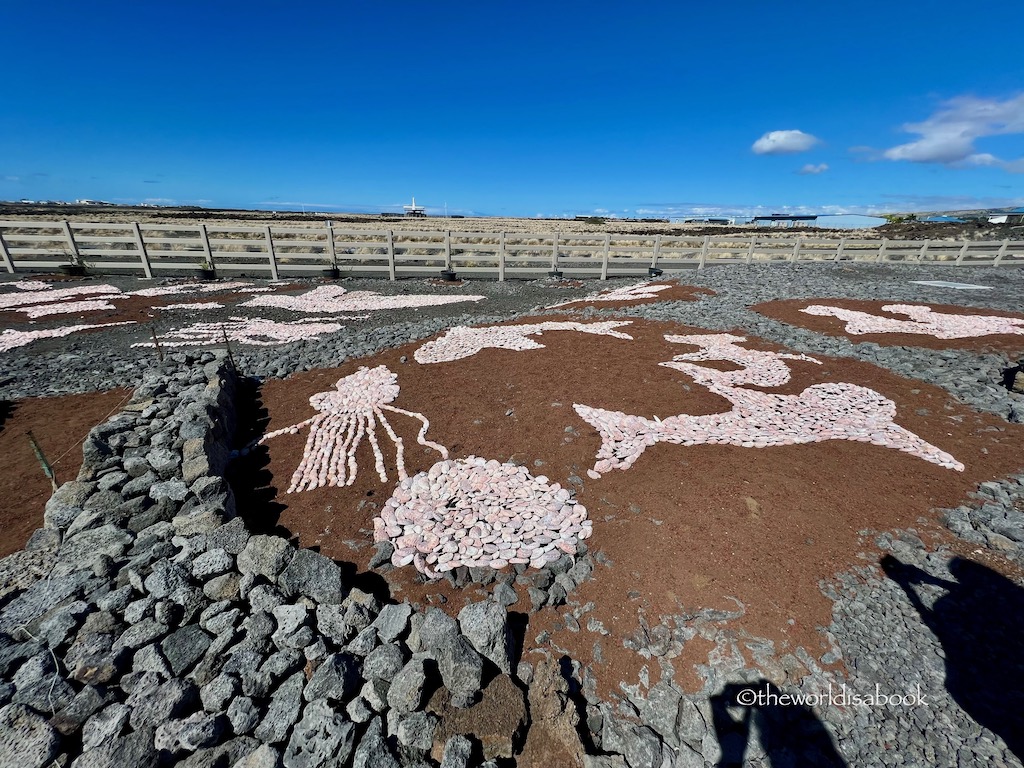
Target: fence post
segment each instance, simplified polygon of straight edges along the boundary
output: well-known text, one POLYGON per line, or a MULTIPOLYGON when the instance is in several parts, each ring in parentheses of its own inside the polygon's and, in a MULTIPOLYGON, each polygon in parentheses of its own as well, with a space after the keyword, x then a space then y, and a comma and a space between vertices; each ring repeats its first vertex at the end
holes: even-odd
POLYGON ((387 251, 389 271, 389 279, 392 281, 397 281, 396 268, 393 230, 387 230, 387 251))
POLYGON ((452 268, 451 255, 452 255, 451 246, 450 231, 446 230, 444 234, 445 258, 445 269, 451 272, 452 268))
POLYGON ((928 249, 930 245, 930 239, 926 239, 923 244, 918 254, 917 260, 920 262, 925 260, 928 249))
POLYGON ((337 268, 337 260, 333 226, 331 222, 327 222, 326 227, 328 243, 328 251, 330 259, 330 264, 331 268, 337 268))
MULTIPOLYGON (((1009 239, 1003 240, 1001 245, 999 249, 995 260, 992 266, 998 266, 1004 257, 1007 251, 1009 243, 1009 239)), ((0 235, 0 247, 2 247, 2 235, 0 235)))
POLYGON ((6 243, 3 238, 2 230, 0 230, 0 256, 7 271, 12 274, 16 271, 6 243))
POLYGON ((794 246, 790 261, 793 262, 797 262, 799 258, 801 248, 802 240, 798 238, 795 243, 794 246))
POLYGON ((211 268, 215 268, 212 254, 212 250, 209 241, 208 233, 205 224, 200 224, 198 228, 203 246, 205 261, 209 266, 211 268))
POLYGON ((843 237, 837 246, 836 254, 833 260, 837 262, 842 259, 842 255, 845 247, 846 239, 847 238, 843 237))
POLYGON ((138 222, 132 222, 132 226, 137 246, 142 267, 146 278, 152 278, 153 274, 139 224, 138 222))
POLYGON ((272 280, 276 281, 279 280, 279 275, 277 262, 275 253, 270 225, 265 225, 265 237, 267 250, 271 272, 272 280))
POLYGON ((655 240, 654 253, 652 262, 650 267, 653 269, 657 268, 658 261, 660 257, 661 241, 663 235, 657 234, 655 240))
POLYGON ((709 244, 710 236, 706 234, 703 239, 698 265, 698 270, 701 270, 705 267, 709 244))
POLYGON ((955 262, 955 265, 960 265, 967 254, 969 246, 970 241, 965 241, 961 249, 955 262))
POLYGON ((607 280, 610 251, 610 234, 605 232, 605 237, 602 262, 601 275, 600 280, 607 280))
POLYGON ((503 231, 499 235, 498 254, 498 277, 499 281, 505 281, 505 232, 503 231))
POLYGON ((558 269, 557 261, 558 257, 558 252, 559 234, 557 230, 553 236, 553 242, 551 262, 551 271, 557 271, 558 269))
POLYGON ((747 264, 751 264, 753 262, 755 249, 756 240, 756 236, 751 236, 750 241, 747 252, 746 261, 747 264))
POLYGON ((66 238, 70 249, 73 262, 76 264, 80 262, 80 253, 76 242, 73 236, 69 222, 63 219, 62 223, 66 238))
POLYGON ((883 238, 879 248, 878 253, 876 258, 876 262, 881 262, 885 260, 885 253, 887 248, 888 238, 883 238))

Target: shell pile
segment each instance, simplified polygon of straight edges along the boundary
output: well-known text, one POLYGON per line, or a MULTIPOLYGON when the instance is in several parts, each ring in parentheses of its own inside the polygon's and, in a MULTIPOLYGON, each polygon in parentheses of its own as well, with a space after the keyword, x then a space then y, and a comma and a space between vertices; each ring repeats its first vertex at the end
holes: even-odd
POLYGON ((543 476, 533 477, 525 467, 472 456, 465 459, 438 462, 429 469, 401 482, 374 522, 374 541, 390 540, 395 548, 391 563, 400 567, 413 563, 418 570, 431 578, 460 566, 502 568, 521 562, 537 569, 558 559, 564 552, 575 556, 578 541, 589 537, 593 531, 584 506, 574 501, 570 492, 543 476))
POLYGON ((896 333, 929 335, 941 339, 969 338, 999 334, 1024 335, 1024 319, 977 315, 959 315, 936 312, 929 307, 912 305, 895 304, 882 306, 882 311, 906 315, 912 320, 899 320, 870 314, 865 312, 824 305, 811 305, 799 311, 810 315, 835 317, 846 322, 845 332, 855 335, 882 333, 896 333))
POLYGON ((603 442, 588 476, 594 479, 613 469, 627 469, 651 446, 659 442, 689 446, 707 444, 755 448, 812 443, 832 439, 865 442, 906 452, 943 467, 963 472, 964 465, 949 454, 894 423, 896 404, 874 390, 849 383, 828 383, 809 386, 798 395, 768 393, 739 387, 738 383, 760 386, 780 386, 791 378, 784 358, 812 360, 801 355, 747 350, 736 345, 745 338, 722 334, 666 337, 669 341, 698 345, 702 351, 679 356, 661 365, 689 374, 699 383, 734 404, 732 410, 722 413, 698 416, 682 414, 659 420, 574 403, 576 412, 600 433, 603 442), (746 366, 740 371, 721 371, 691 364, 695 360, 728 360, 746 366))
POLYGON ((437 339, 424 344, 414 352, 414 358, 421 364, 448 362, 473 356, 485 348, 497 348, 518 351, 544 348, 543 344, 530 339, 528 335, 540 335, 545 331, 573 331, 591 334, 611 336, 632 341, 632 336, 613 329, 630 324, 630 321, 610 321, 589 323, 548 321, 540 323, 473 328, 462 326, 454 327, 437 339))
POLYGON ((657 298, 657 294, 674 286, 671 285, 654 285, 647 283, 642 283, 634 285, 622 287, 589 295, 581 298, 565 301, 545 308, 551 309, 570 304, 585 302, 605 302, 618 301, 618 302, 657 298))
POLYGON ((382 411, 386 410, 418 419, 423 424, 417 436, 417 443, 432 448, 447 459, 447 448, 424 438, 430 423, 423 415, 389 405, 399 394, 397 375, 382 364, 373 369, 363 366, 355 373, 337 381, 335 392, 315 393, 309 401, 319 414, 298 424, 268 433, 257 442, 261 443, 280 434, 296 434, 308 424, 310 430, 301 462, 293 474, 287 493, 327 486, 353 485, 357 472, 356 451, 364 436, 368 439, 374 454, 377 473, 383 483, 387 481, 383 454, 376 438, 375 426, 378 421, 396 446, 398 475, 401 482, 409 479, 404 464, 404 442, 394 431, 382 411))
POLYGON ((430 306, 482 300, 487 297, 480 295, 410 295, 387 296, 368 291, 358 291, 348 292, 340 286, 324 285, 297 296, 285 295, 267 295, 254 297, 240 305, 246 307, 270 307, 305 313, 340 313, 430 306))
POLYGON ((91 329, 134 324, 134 320, 114 323, 96 324, 83 324, 58 328, 33 331, 18 331, 10 329, 5 329, 0 332, 0 352, 6 351, 26 345, 38 339, 62 337, 85 330, 91 329))
MULTIPOLYGON (((339 331, 343 326, 326 318, 312 318, 289 322, 276 321, 262 318, 233 317, 223 322, 200 323, 170 331, 160 338, 160 347, 178 347, 201 346, 223 343, 225 337, 235 343, 259 346, 271 346, 318 337, 339 331)), ((154 341, 134 343, 132 347, 153 347, 154 341)))

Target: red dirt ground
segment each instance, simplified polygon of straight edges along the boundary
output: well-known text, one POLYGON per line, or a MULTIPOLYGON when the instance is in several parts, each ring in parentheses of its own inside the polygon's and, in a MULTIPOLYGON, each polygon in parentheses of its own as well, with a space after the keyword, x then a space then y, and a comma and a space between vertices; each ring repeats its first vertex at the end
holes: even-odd
POLYGON ((844 336, 855 343, 872 342, 882 346, 909 346, 936 349, 960 349, 980 351, 1006 352, 1012 356, 1024 353, 1024 335, 995 335, 973 338, 951 339, 940 339, 922 334, 882 333, 857 335, 845 333, 845 321, 835 317, 810 315, 798 311, 814 304, 823 304, 901 320, 908 320, 908 316, 882 311, 880 307, 892 304, 906 304, 929 307, 937 312, 964 315, 983 315, 1024 319, 1024 315, 1012 312, 916 302, 848 300, 844 299, 822 298, 816 299, 780 300, 750 306, 751 310, 780 321, 832 336, 844 336))
MULTIPOLYGON (((578 603, 596 602, 593 614, 612 633, 606 638, 587 632, 554 631, 553 641, 585 664, 592 663, 594 641, 601 638, 605 663, 595 665, 600 691, 616 690, 619 681, 633 681, 644 659, 622 647, 622 638, 636 631, 641 610, 649 622, 702 608, 736 609, 730 595, 744 603, 748 612, 728 628, 775 641, 780 654, 802 645, 817 657, 827 648, 817 628, 829 624, 831 605, 819 590, 819 582, 864 561, 858 531, 917 528, 927 540, 948 539, 931 509, 958 505, 978 482, 1020 470, 1024 429, 956 403, 944 391, 857 361, 819 356, 822 366, 792 361, 793 381, 776 392, 795 393, 814 383, 837 381, 869 386, 897 402, 897 422, 965 463, 962 474, 897 451, 861 443, 838 441, 757 450, 738 447, 654 445, 628 471, 614 471, 595 481, 585 476, 601 443, 597 435, 571 408, 574 402, 642 415, 710 414, 732 407, 681 373, 656 365, 690 348, 666 343, 662 334, 695 332, 677 324, 636 321, 624 329, 635 341, 554 331, 537 338, 547 348, 522 352, 488 349, 460 361, 430 365, 415 364, 412 344, 330 370, 313 371, 264 383, 261 398, 271 417, 267 431, 298 423, 314 414, 307 399, 363 365, 384 364, 399 375, 400 393, 393 405, 424 414, 432 423, 427 437, 448 447, 453 458, 475 455, 502 460, 515 459, 566 487, 571 474, 584 479, 577 496, 595 523, 589 546, 613 560, 572 596, 578 603)), ((393 447, 379 428, 390 480, 381 484, 365 441, 358 453, 359 473, 353 486, 284 494, 302 454, 307 432, 273 438, 267 444, 277 502, 285 506, 278 522, 296 534, 300 543, 367 569, 373 515, 389 496, 396 478, 393 447)), ((479 588, 455 590, 446 583, 423 584, 410 567, 391 571, 386 578, 401 600, 440 602, 454 614, 468 600, 480 599, 479 588)), ((405 441, 409 474, 429 468, 440 457, 415 443, 418 421, 389 413, 389 421, 405 441)), ((691 688, 697 684, 690 665, 706 661, 707 645, 692 640, 676 664, 678 682, 691 688)), ((567 607, 530 616, 527 647, 542 629, 555 629, 567 607)), ((517 587, 521 598, 510 610, 529 611, 525 587, 517 587)), ((751 348, 779 349, 754 340, 751 348)))
POLYGON ((131 393, 125 390, 112 390, 106 392, 20 400, 10 404, 11 412, 0 426, 0 545, 0 556, 5 556, 24 547, 33 532, 43 525, 44 506, 53 490, 36 459, 25 433, 30 429, 55 471, 58 484, 76 479, 83 460, 81 446, 88 432, 127 402, 131 393))

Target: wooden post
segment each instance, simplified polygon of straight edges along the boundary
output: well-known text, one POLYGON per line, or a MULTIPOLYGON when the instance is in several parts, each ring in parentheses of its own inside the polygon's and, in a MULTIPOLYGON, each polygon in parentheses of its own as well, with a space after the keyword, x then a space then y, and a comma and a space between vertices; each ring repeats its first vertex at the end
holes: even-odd
POLYGON ((330 264, 331 268, 337 268, 337 259, 333 227, 331 223, 327 221, 326 229, 327 233, 328 251, 330 259, 330 264))
POLYGON ((445 258, 445 269, 450 272, 452 268, 452 263, 451 259, 452 255, 451 246, 450 231, 446 230, 444 234, 445 258))
POLYGON ((839 261, 842 259, 842 255, 845 248, 846 238, 844 237, 839 240, 834 261, 839 261))
POLYGON ((272 279, 275 281, 279 280, 279 274, 277 261, 272 238, 271 227, 268 225, 265 226, 265 237, 268 256, 272 279))
POLYGON ((926 239, 923 244, 918 253, 917 260, 920 262, 925 260, 926 256, 930 243, 930 239, 926 239))
POLYGON ((142 267, 146 278, 152 278, 153 274, 139 224, 138 222, 132 222, 132 226, 138 251, 142 267))
POLYGON ((198 228, 203 246, 205 263, 210 268, 215 268, 212 254, 212 250, 209 241, 208 233, 205 224, 200 224, 198 228))
POLYGON ((746 263, 749 264, 753 262, 755 250, 756 240, 756 236, 752 236, 748 248, 746 260, 746 263))
POLYGON ((662 239, 662 235, 658 234, 655 239, 655 242, 653 258, 650 266, 653 269, 657 268, 657 266, 660 256, 661 245, 662 239))
POLYGON ((558 252, 559 234, 557 230, 553 236, 553 244, 551 260, 551 271, 558 271, 558 266, 557 262, 558 256, 558 252))
POLYGON ((798 238, 795 243, 794 246, 790 261, 793 262, 798 262, 801 248, 802 240, 798 238))
POLYGON ((499 281, 505 281, 505 258, 506 254, 505 247, 505 232, 503 231, 499 234, 498 255, 498 277, 499 281))
POLYGON ((389 279, 392 281, 396 281, 396 267, 394 243, 394 236, 392 230, 387 230, 387 251, 389 270, 389 279))
POLYGON ((608 269, 610 253, 610 234, 605 232, 605 238, 603 252, 601 273, 600 280, 607 280, 608 274, 608 269))
POLYGON ((698 263, 698 270, 701 270, 705 267, 709 244, 710 239, 710 235, 704 235, 698 263))
POLYGON ((955 265, 960 265, 964 259, 967 254, 969 246, 969 241, 965 241, 961 249, 955 262, 955 265))
POLYGON ((71 253, 72 263, 76 264, 80 263, 80 253, 76 242, 73 236, 69 222, 63 219, 62 223, 65 234, 71 253))
MULTIPOLYGON (((999 266, 1007 251, 1008 250, 1009 240, 1004 240, 1001 245, 997 253, 993 266, 999 266)), ((0 243, 2 243, 2 237, 0 237, 0 243)))
POLYGON ((883 238, 879 248, 878 253, 876 258, 876 262, 880 262, 885 261, 885 251, 886 253, 888 238, 883 238))
POLYGON ((5 241, 3 237, 2 231, 0 231, 0 257, 2 259, 4 266, 9 273, 15 273, 15 268, 5 241))

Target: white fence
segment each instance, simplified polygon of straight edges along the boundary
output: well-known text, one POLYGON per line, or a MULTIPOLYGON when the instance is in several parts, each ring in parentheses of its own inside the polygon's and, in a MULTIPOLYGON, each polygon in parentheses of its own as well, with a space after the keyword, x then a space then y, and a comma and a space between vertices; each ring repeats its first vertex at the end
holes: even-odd
POLYGON ((0 259, 5 270, 56 270, 65 264, 84 263, 91 271, 142 273, 147 277, 212 267, 219 274, 273 277, 318 274, 336 267, 342 275, 386 275, 391 279, 450 270, 466 276, 531 277, 556 272, 568 277, 644 276, 651 270, 686 269, 733 263, 852 261, 945 264, 956 266, 1024 266, 1024 241, 925 241, 789 238, 727 235, 698 237, 555 233, 544 234, 382 230, 345 230, 325 227, 226 226, 207 224, 168 224, 0 221, 0 259))

